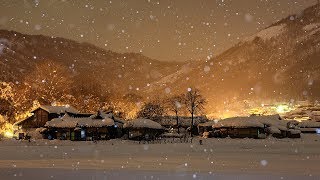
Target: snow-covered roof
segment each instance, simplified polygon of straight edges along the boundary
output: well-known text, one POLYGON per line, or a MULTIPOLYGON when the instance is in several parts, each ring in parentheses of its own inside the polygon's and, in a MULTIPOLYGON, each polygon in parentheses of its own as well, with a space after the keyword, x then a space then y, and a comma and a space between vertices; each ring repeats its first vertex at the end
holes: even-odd
POLYGON ((93 115, 93 113, 74 113, 66 111, 68 112, 66 112, 69 116, 77 118, 84 117, 89 117, 93 115))
POLYGON ((309 120, 307 121, 303 121, 298 124, 298 127, 303 128, 320 128, 320 122, 312 121, 313 120, 309 120))
POLYGON ((218 121, 216 124, 213 124, 213 128, 220 128, 224 127, 233 128, 243 128, 254 127, 258 127, 262 128, 266 126, 271 127, 274 131, 276 127, 279 131, 282 130, 287 130, 287 121, 283 121, 279 115, 270 115, 268 116, 258 116, 242 117, 238 117, 230 118, 223 120, 218 121))
POLYGON ((116 123, 124 124, 126 121, 114 116, 112 112, 107 112, 107 113, 102 111, 98 111, 98 113, 94 114, 91 116, 89 117, 96 119, 107 119, 105 118, 114 119, 112 120, 116 123))
POLYGON ((77 127, 77 122, 75 117, 74 120, 64 120, 61 118, 55 118, 50 121, 46 122, 45 127, 63 128, 73 128, 77 127))
POLYGON ((163 127, 158 123, 149 119, 134 119, 136 120, 128 121, 126 122, 123 127, 126 128, 141 128, 158 129, 163 129, 163 127))
POLYGON ((269 127, 268 130, 269 130, 271 134, 280 134, 281 132, 279 129, 273 126, 271 127, 269 127))
POLYGON ((316 132, 318 128, 300 128, 300 131, 304 132, 308 132, 311 133, 316 132))
POLYGON ((31 112, 33 112, 39 109, 42 109, 48 112, 49 113, 62 114, 66 112, 66 111, 69 112, 73 113, 77 113, 80 112, 73 107, 71 106, 52 106, 46 105, 42 105, 36 109, 31 112))
POLYGON ((104 118, 112 118, 113 116, 113 114, 111 113, 106 113, 102 111, 98 111, 97 113, 90 116, 92 118, 100 119, 99 118, 101 119, 104 118))
POLYGON ((113 120, 109 118, 99 119, 83 118, 78 121, 78 126, 83 127, 99 127, 112 126, 114 125, 114 121, 113 120))
POLYGON ((70 117, 70 116, 66 114, 61 118, 56 118, 49 121, 45 124, 46 127, 65 128, 85 127, 98 127, 113 126, 114 124, 114 123, 113 119, 110 118, 96 119, 92 117, 86 117, 78 118, 70 117))
POLYGON ((250 117, 234 117, 236 118, 231 118, 223 120, 220 121, 214 124, 213 123, 213 128, 224 128, 222 127, 229 128, 241 128, 258 127, 263 128, 264 126, 265 125, 258 121, 254 121, 250 119, 248 118, 250 117))

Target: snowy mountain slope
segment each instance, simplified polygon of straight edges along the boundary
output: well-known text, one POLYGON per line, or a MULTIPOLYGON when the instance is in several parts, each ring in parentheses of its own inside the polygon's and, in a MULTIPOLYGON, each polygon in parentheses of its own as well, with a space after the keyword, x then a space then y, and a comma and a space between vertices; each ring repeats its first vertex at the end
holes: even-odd
POLYGON ((241 109, 248 104, 242 102, 252 102, 258 104, 271 101, 285 101, 303 99, 320 99, 320 7, 317 5, 306 9, 301 14, 290 16, 245 39, 220 55, 219 56, 205 62, 196 62, 189 65, 189 71, 184 73, 180 73, 174 79, 176 80, 168 82, 165 86, 161 86, 163 79, 155 83, 150 86, 149 92, 162 91, 169 88, 171 93, 176 93, 184 91, 189 87, 198 87, 209 100, 209 104, 208 111, 241 109))
POLYGON ((135 92, 148 84, 158 79, 174 72, 178 69, 179 63, 171 62, 164 62, 151 59, 140 54, 130 53, 121 54, 99 48, 87 43, 80 43, 67 39, 55 37, 50 37, 39 35, 27 35, 12 31, 0 30, 0 81, 23 81, 23 78, 33 71, 34 67, 38 64, 50 60, 63 65, 71 71, 74 77, 79 76, 84 77, 94 77, 97 82, 102 84, 105 89, 108 90, 127 93, 131 91, 135 92))

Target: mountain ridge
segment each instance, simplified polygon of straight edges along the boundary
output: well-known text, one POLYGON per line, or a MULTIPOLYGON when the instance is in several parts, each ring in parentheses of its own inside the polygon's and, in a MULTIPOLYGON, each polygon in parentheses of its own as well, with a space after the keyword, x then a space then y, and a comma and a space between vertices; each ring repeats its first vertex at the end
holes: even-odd
POLYGON ((291 15, 244 39, 219 55, 205 62, 196 62, 189 65, 189 70, 176 76, 175 81, 164 83, 163 79, 152 84, 148 92, 153 93, 156 91, 164 91, 165 88, 169 89, 174 93, 180 93, 186 91, 188 87, 198 87, 209 100, 208 107, 209 113, 216 111, 233 111, 241 113, 243 109, 247 109, 249 101, 251 106, 258 106, 263 103, 276 102, 286 102, 305 99, 320 99, 320 90, 319 86, 320 80, 319 74, 320 66, 320 6, 316 5, 306 9, 299 15, 291 15))
POLYGON ((52 37, 41 35, 28 35, 16 32, 17 31, 0 30, 0 41, 1 45, 0 52, 1 64, 4 65, 0 69, 2 73, 0 79, 6 81, 14 81, 21 80, 22 76, 30 72, 35 65, 46 60, 52 60, 65 66, 75 72, 81 73, 85 73, 95 70, 101 72, 107 70, 112 73, 105 72, 101 74, 105 77, 99 77, 102 79, 107 76, 106 83, 116 85, 124 82, 127 85, 132 84, 131 86, 135 88, 140 88, 148 83, 151 83, 154 79, 173 72, 182 63, 176 62, 170 62, 160 61, 146 57, 141 54, 133 53, 118 53, 95 46, 89 43, 76 41, 58 37, 52 37), (136 76, 136 81, 127 82, 121 81, 121 77, 132 77, 136 76), (115 84, 111 82, 118 79, 115 84), (125 71, 120 69, 127 69, 125 71))

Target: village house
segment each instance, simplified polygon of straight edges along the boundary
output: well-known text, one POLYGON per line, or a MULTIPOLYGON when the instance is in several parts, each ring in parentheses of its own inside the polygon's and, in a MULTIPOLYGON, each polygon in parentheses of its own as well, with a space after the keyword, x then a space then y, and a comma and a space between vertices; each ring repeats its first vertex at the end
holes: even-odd
POLYGON ((240 138, 254 138, 261 139, 266 138, 266 126, 260 122, 250 121, 247 120, 242 117, 237 117, 235 118, 231 118, 219 121, 212 126, 213 128, 213 135, 214 137, 218 137, 225 138, 223 137, 240 138))
POLYGON ((310 120, 308 121, 303 121, 298 124, 298 126, 301 132, 304 133, 320 133, 320 122, 310 120))
POLYGON ((115 118, 111 112, 106 113, 99 111, 97 113, 90 116, 84 117, 83 115, 66 113, 63 117, 53 119, 45 124, 46 129, 43 133, 46 138, 50 139, 71 140, 106 140, 111 139, 118 138, 122 136, 122 130, 124 122, 125 121, 115 118))
POLYGON ((34 131, 39 128, 43 128, 46 123, 52 119, 62 117, 66 112, 75 114, 80 112, 71 106, 54 106, 42 105, 31 112, 32 116, 26 118, 14 123, 15 134, 18 134, 19 139, 20 138, 24 138, 25 135, 34 131))
POLYGON ((123 128, 125 129, 125 132, 129 139, 138 140, 154 140, 164 132, 164 128, 158 123, 154 121, 147 119, 137 119, 129 121, 128 121, 124 124, 123 128))
POLYGON ((229 118, 218 122, 213 125, 213 136, 218 137, 227 137, 227 136, 235 138, 246 138, 244 137, 253 138, 266 138, 266 136, 271 135, 277 138, 286 138, 284 137, 293 138, 300 138, 301 131, 293 124, 297 122, 283 120, 279 115, 270 115, 268 116, 261 116, 239 117, 229 118))

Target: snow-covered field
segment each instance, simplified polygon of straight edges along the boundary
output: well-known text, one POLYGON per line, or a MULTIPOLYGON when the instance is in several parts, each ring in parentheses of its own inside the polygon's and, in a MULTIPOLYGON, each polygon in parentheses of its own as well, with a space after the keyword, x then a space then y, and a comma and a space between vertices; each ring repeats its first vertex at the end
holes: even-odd
POLYGON ((91 179, 298 179, 320 179, 319 162, 320 164, 320 136, 316 135, 303 135, 301 139, 276 139, 272 138, 263 140, 247 139, 203 139, 203 145, 199 145, 199 139, 195 138, 192 143, 141 144, 131 141, 112 140, 108 141, 101 141, 96 144, 92 142, 79 142, 38 140, 30 142, 26 141, 8 140, 4 140, 0 141, 0 179, 21 179, 25 180, 30 179, 91 179))

